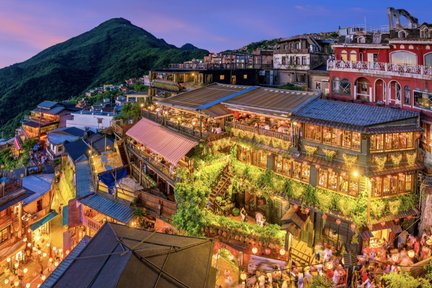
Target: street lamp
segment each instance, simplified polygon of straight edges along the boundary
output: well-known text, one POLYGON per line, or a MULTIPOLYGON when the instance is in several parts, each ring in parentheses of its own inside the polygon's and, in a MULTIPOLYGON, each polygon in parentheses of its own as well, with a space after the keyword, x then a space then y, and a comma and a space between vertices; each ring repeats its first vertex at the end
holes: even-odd
POLYGON ((336 225, 338 226, 337 235, 337 251, 339 251, 339 239, 340 235, 339 237, 340 227, 341 221, 340 219, 336 219, 336 225))

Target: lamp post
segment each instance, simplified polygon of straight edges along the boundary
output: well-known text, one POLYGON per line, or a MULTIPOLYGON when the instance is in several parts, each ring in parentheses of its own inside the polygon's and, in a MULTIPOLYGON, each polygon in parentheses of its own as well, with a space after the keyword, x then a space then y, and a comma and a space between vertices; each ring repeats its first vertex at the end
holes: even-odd
POLYGON ((337 233, 337 241, 336 248, 339 253, 340 248, 339 250, 339 240, 340 234, 339 236, 340 228, 341 221, 340 219, 336 219, 336 225, 338 226, 337 233))

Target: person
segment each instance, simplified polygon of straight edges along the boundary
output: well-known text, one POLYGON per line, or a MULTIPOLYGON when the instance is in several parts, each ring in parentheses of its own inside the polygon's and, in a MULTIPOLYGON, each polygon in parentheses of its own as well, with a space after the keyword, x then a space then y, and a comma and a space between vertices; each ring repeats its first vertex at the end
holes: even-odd
POLYGON ((247 213, 245 209, 244 208, 243 206, 240 211, 241 219, 243 222, 247 222, 247 213))

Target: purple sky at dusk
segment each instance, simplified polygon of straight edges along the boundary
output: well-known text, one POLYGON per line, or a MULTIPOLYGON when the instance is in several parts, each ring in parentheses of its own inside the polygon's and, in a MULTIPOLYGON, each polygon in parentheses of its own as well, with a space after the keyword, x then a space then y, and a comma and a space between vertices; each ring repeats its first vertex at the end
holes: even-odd
POLYGON ((121 1, 109 0, 18 0, 0 0, 0 67, 24 61, 46 48, 80 34, 111 18, 122 17, 143 28, 157 37, 163 38, 169 43, 180 46, 187 42, 214 52, 241 47, 251 42, 266 39, 285 37, 307 32, 334 31, 340 26, 364 25, 365 19, 368 27, 379 28, 387 23, 386 7, 405 8, 421 22, 432 22, 432 1, 404 1, 400 0, 384 1, 371 0, 357 1, 335 0, 312 0, 308 1, 294 0, 220 0, 216 1, 196 0, 125 0, 121 1))

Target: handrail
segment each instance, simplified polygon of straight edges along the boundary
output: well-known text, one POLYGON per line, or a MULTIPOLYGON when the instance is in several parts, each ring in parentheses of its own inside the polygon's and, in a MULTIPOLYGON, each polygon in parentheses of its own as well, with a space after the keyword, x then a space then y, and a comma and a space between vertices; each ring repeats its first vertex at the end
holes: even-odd
POLYGON ((237 123, 234 122, 232 126, 234 128, 244 130, 258 134, 280 139, 287 141, 291 141, 291 136, 290 134, 282 133, 275 131, 268 130, 261 128, 257 128, 237 123))

